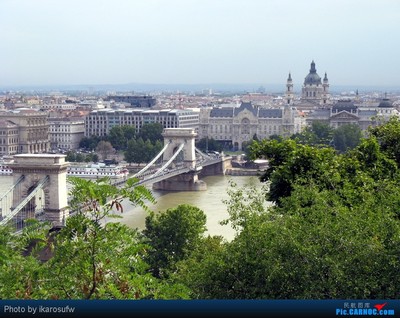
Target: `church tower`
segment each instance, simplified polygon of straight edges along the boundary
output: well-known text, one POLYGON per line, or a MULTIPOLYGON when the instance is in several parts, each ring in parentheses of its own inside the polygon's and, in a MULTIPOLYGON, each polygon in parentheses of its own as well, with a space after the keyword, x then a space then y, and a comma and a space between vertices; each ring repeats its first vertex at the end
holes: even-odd
POLYGON ((289 71, 289 73, 286 86, 287 88, 286 92, 285 97, 286 100, 288 105, 292 104, 293 102, 293 97, 294 99, 293 92, 293 82, 291 77, 291 73, 289 71))
POLYGON ((304 83, 302 89, 302 100, 305 100, 314 104, 320 104, 322 100, 323 90, 324 89, 322 83, 320 76, 317 73, 315 66, 315 62, 313 61, 312 60, 311 67, 309 73, 305 78, 304 83))
POLYGON ((322 101, 323 105, 327 104, 327 102, 329 99, 329 82, 327 77, 327 73, 325 71, 325 75, 324 77, 322 87, 323 85, 322 101))

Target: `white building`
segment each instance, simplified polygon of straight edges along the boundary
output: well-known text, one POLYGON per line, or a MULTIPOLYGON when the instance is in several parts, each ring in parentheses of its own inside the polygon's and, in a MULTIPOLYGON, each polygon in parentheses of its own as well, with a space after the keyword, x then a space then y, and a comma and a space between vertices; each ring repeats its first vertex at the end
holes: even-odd
POLYGON ((199 113, 191 110, 165 109, 161 110, 129 109, 101 109, 97 110, 93 110, 85 119, 85 136, 106 136, 112 127, 125 125, 134 126, 137 132, 144 124, 153 123, 158 123, 162 124, 164 128, 191 128, 198 129, 199 121, 199 113))
POLYGON ((313 121, 318 121, 328 123, 331 127, 336 128, 346 124, 355 124, 359 126, 361 130, 365 130, 371 126, 375 126, 390 119, 390 117, 395 116, 399 117, 399 113, 393 106, 389 99, 385 98, 373 105, 367 105, 357 104, 353 101, 348 99, 344 100, 338 100, 335 104, 328 108, 320 108, 312 111, 306 119, 307 124, 311 125, 313 121))
POLYGON ((304 118, 300 116, 295 108, 289 105, 286 105, 279 108, 263 108, 255 106, 250 103, 243 103, 237 107, 218 107, 201 109, 200 115, 199 139, 206 138, 211 138, 222 143, 227 147, 235 150, 239 150, 243 148, 243 142, 251 141, 255 135, 259 139, 267 138, 273 135, 283 135, 288 136, 294 133, 300 132, 305 124, 304 118))
POLYGON ((55 150, 56 149, 74 150, 79 148, 79 144, 81 140, 84 136, 85 128, 85 124, 84 119, 80 118, 49 118, 49 136, 51 145, 51 149, 55 150))

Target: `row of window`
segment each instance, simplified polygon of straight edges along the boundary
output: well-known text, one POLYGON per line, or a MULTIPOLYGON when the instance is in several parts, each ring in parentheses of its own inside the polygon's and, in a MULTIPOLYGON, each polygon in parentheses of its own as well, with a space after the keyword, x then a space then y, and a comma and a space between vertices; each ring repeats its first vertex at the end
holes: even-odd
POLYGON ((18 146, 0 146, 0 152, 3 154, 15 154, 17 152, 18 146))
MULTIPOLYGON (((232 126, 228 125, 211 125, 209 126, 211 134, 212 133, 223 133, 223 132, 227 133, 231 133, 232 131, 232 126)), ((281 126, 275 125, 264 125, 258 127, 260 131, 264 130, 266 132, 267 130, 272 131, 280 130, 281 126)), ((249 134, 250 126, 248 125, 242 125, 241 128, 241 132, 245 131, 249 134)), ((206 128, 203 128, 203 132, 206 133, 206 128)))
POLYGON ((0 138, 0 144, 7 144, 5 145, 12 144, 18 144, 19 140, 18 142, 18 138, 0 138))
POLYGON ((19 133, 19 131, 17 130, 1 130, 0 133, 0 135, 18 135, 19 133))

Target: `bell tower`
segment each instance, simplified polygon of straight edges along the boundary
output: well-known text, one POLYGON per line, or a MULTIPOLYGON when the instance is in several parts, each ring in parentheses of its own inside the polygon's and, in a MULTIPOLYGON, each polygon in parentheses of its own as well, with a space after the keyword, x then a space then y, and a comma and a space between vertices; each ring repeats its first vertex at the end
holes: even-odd
POLYGON ((325 105, 329 99, 329 84, 327 76, 327 74, 325 71, 325 75, 324 77, 322 87, 323 85, 322 100, 322 104, 325 105))
POLYGON ((285 97, 287 106, 293 103, 294 96, 293 93, 293 82, 291 77, 291 73, 289 71, 289 73, 286 86, 287 87, 285 97))

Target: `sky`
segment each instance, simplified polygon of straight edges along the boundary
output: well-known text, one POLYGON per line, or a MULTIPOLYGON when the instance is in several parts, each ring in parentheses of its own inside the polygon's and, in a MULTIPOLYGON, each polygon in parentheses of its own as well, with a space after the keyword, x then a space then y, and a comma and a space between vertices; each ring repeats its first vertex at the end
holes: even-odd
POLYGON ((356 85, 400 86, 400 1, 395 0, 119 0, 0 0, 0 86, 83 84, 89 85, 134 83, 173 84, 224 83, 228 84, 255 83, 266 87, 270 84, 280 84, 284 87, 290 71, 296 88, 301 86, 313 60, 316 64, 317 73, 322 77, 327 73, 331 87, 335 85, 356 85))

